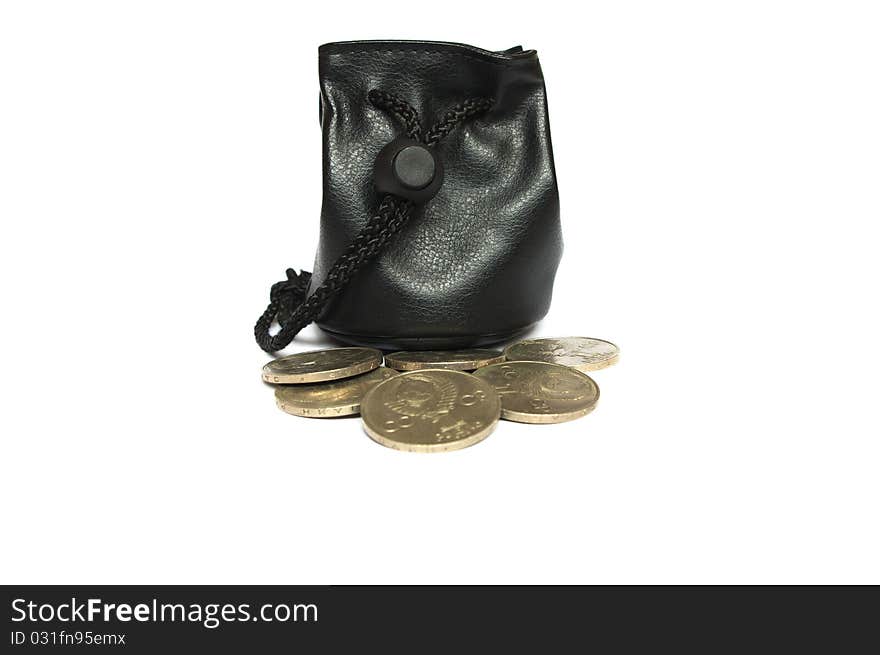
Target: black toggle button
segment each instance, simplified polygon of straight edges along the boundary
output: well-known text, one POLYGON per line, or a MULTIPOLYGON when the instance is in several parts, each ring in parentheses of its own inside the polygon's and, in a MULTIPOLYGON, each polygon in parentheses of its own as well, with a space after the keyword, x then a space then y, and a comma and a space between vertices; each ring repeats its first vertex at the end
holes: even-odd
POLYGON ((394 175, 401 184, 410 189, 419 190, 428 186, 434 179, 436 167, 433 155, 424 145, 410 145, 405 147, 396 154, 393 164, 394 175))
POLYGON ((383 148, 376 160, 374 171, 374 179, 377 188, 380 192, 389 193, 420 203, 426 202, 436 194, 442 184, 443 178, 442 167, 434 152, 424 145, 413 140, 399 137, 383 148))

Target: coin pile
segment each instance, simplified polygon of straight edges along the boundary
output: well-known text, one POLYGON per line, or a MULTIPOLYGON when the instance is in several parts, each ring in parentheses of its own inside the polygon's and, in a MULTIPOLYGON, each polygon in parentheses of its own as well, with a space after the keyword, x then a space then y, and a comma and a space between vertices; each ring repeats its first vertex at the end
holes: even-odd
POLYGON ((271 361, 263 367, 262 380, 275 386, 276 403, 283 411, 300 417, 323 418, 361 415, 365 432, 376 442, 395 449, 418 452, 438 452, 463 448, 480 442, 492 433, 500 419, 533 424, 559 423, 582 417, 594 409, 599 397, 598 385, 585 372, 600 370, 618 362, 619 348, 607 341, 583 337, 532 339, 519 342, 502 351, 484 349, 398 352, 384 355, 377 349, 358 347, 338 348, 300 353, 271 361))

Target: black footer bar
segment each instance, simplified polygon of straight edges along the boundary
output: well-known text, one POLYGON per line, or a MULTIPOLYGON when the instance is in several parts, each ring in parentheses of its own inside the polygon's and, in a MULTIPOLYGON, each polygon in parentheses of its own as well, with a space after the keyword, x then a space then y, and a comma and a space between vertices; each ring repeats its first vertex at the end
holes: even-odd
POLYGON ((743 652, 778 652, 807 647, 810 651, 849 652, 878 641, 875 628, 880 602, 877 587, 597 587, 337 586, 329 587, 261 586, 9 586, 0 588, 6 619, 3 652, 16 653, 108 650, 132 653, 253 652, 257 653, 338 652, 345 649, 419 652, 447 648, 460 652, 516 647, 516 652, 572 652, 596 647, 605 652, 643 652, 660 648, 705 652, 731 648, 749 649, 743 652))

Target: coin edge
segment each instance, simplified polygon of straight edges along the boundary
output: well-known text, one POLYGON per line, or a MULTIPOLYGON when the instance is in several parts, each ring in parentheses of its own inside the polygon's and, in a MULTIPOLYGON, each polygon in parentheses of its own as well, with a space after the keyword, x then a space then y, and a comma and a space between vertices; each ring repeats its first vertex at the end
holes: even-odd
POLYGON ((468 365, 475 360, 471 360, 466 362, 457 362, 446 364, 435 362, 428 363, 427 366, 419 367, 421 363, 415 362, 403 362, 400 364, 394 364, 393 356, 400 353, 410 351, 397 351, 385 356, 385 365, 401 372, 421 371, 434 369, 439 370, 450 370, 462 372, 477 370, 484 367, 505 361, 505 355, 503 351, 494 351, 500 353, 496 356, 488 360, 477 360, 477 364, 474 368, 468 365), (479 363, 485 361, 489 363, 479 363))
MULTIPOLYGON (((267 368, 272 362, 265 363, 262 370, 262 380, 270 384, 305 384, 317 382, 324 382, 348 378, 369 372, 381 366, 384 358, 382 352, 377 349, 367 348, 357 348, 360 350, 373 351, 374 357, 378 355, 378 361, 373 360, 353 365, 354 369, 350 367, 345 367, 303 374, 281 375, 285 378, 280 380, 278 374, 267 374, 267 368)), ((338 349, 324 349, 313 351, 306 351, 302 354, 325 351, 342 350, 338 349)))
MULTIPOLYGON (((286 413, 292 415, 307 418, 334 418, 356 416, 360 414, 360 407, 367 394, 376 386, 400 374, 398 371, 388 368, 391 374, 383 380, 379 381, 365 393, 357 403, 350 403, 343 405, 338 405, 327 408, 305 408, 291 404, 279 398, 279 394, 283 392, 286 388, 305 386, 292 384, 282 385, 275 385, 274 393, 277 407, 286 413), (317 413, 326 409, 339 409, 344 412, 330 415, 317 413)), ((362 374, 365 375, 383 368, 380 366, 362 374)), ((350 376, 353 378, 359 376, 350 376)))

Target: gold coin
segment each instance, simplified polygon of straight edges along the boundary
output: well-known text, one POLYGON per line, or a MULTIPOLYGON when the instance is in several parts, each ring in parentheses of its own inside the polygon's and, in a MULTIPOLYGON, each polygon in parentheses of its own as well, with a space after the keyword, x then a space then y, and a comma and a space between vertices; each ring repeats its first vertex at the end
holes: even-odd
POLYGON ((357 415, 360 411, 361 400, 368 391, 381 382, 399 374, 395 371, 382 366, 365 374, 334 381, 312 384, 286 385, 277 387, 275 391, 276 402, 279 408, 288 413, 299 416, 315 418, 326 418, 357 415))
POLYGON ((391 353, 385 357, 386 366, 403 371, 437 368, 452 370, 469 371, 485 366, 504 361, 504 355, 500 351, 484 349, 467 349, 469 350, 445 351, 406 351, 391 353))
POLYGON ((477 370, 473 375, 489 383, 501 398, 502 418, 523 423, 558 423, 571 420, 585 415, 594 409, 599 397, 599 389, 595 382, 587 375, 569 367, 542 362, 517 361, 497 364, 477 370))
POLYGON ((274 360, 266 364, 262 370, 262 377, 264 381, 275 384, 299 384, 328 381, 350 377, 371 371, 382 363, 382 352, 371 348, 351 347, 314 351, 296 354, 274 360))
POLYGON ((612 343, 600 339, 581 337, 526 339, 510 346, 504 351, 507 361, 538 361, 558 364, 571 367, 583 372, 599 370, 617 363, 619 356, 619 348, 612 343))
POLYGON ((427 369, 402 373, 381 383, 368 392, 360 406, 365 430, 372 439, 385 446, 400 450, 418 452, 441 452, 468 447, 486 438, 494 429, 500 417, 501 406, 498 396, 489 384, 467 373, 442 369, 427 369))

